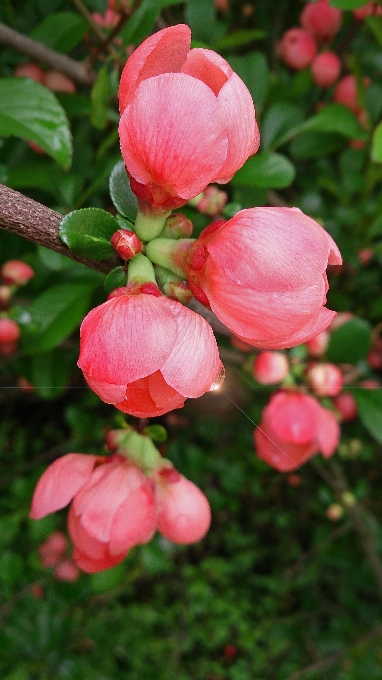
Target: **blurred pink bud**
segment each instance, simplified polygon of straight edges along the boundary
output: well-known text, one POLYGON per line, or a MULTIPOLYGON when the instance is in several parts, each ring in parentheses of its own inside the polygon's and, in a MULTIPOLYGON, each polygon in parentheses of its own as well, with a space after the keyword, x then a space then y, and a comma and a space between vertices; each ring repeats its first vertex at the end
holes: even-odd
POLYGON ((211 511, 207 498, 197 486, 178 473, 175 469, 168 469, 164 468, 155 474, 155 496, 157 507, 157 529, 165 538, 176 543, 185 544, 193 543, 202 539, 208 531, 211 520, 211 511))
POLYGON ((16 67, 14 71, 14 77, 27 77, 41 84, 44 84, 45 74, 41 67, 34 63, 23 63, 16 67))
POLYGON ((337 55, 332 52, 324 52, 317 55, 314 59, 311 65, 311 70, 314 82, 319 86, 325 88, 329 87, 338 79, 341 72, 341 62, 337 55))
POLYGON ((292 474, 287 475, 286 480, 289 486, 293 487, 297 487, 301 485, 302 483, 302 479, 301 475, 296 474, 292 473, 292 474))
POLYGON ((201 316, 161 294, 153 283, 133 286, 114 291, 112 299, 97 307, 88 314, 81 325, 80 357, 78 363, 89 385, 104 402, 110 403, 123 412, 140 417, 153 417, 183 406, 186 398, 196 398, 209 390, 222 369, 217 346, 211 327, 201 316))
POLYGON ((374 379, 365 379, 359 383, 359 386, 365 389, 380 389, 381 387, 381 383, 374 379))
POLYGON ((374 253, 373 249, 371 248, 363 248, 365 249, 361 249, 358 253, 358 258, 361 264, 366 265, 372 260, 374 253))
POLYGON ((353 396, 350 392, 341 392, 333 400, 336 407, 340 413, 343 421, 347 422, 355 419, 357 415, 358 411, 356 402, 353 396))
POLYGON ((199 301, 210 306, 221 322, 243 341, 260 348, 279 349, 300 344, 315 336, 329 325, 336 313, 324 308, 327 290, 326 265, 341 262, 341 256, 336 245, 327 232, 316 222, 296 208, 262 208, 244 209, 227 222, 214 222, 202 232, 189 254, 189 279, 191 290, 199 301))
POLYGON ((367 356, 367 360, 370 367, 377 371, 382 369, 382 351, 379 349, 371 349, 367 356))
POLYGON ((70 557, 58 563, 54 570, 54 575, 56 578, 58 580, 66 582, 74 582, 78 580, 80 574, 78 566, 75 563, 70 557))
POLYGON ((320 333, 305 343, 309 354, 315 357, 321 357, 325 353, 329 343, 330 336, 329 332, 325 330, 320 333))
POLYGON ((230 338, 230 342, 232 346, 242 352, 249 353, 253 352, 253 347, 247 343, 246 343, 235 336, 231 336, 230 338))
POLYGON ((280 391, 273 395, 269 403, 263 411, 261 424, 254 430, 254 440, 258 456, 269 465, 282 472, 292 471, 304 464, 307 460, 320 451, 326 457, 330 457, 334 452, 339 442, 340 434, 339 425, 332 412, 322 407, 316 399, 310 396, 294 392, 280 391))
POLYGON ((93 20, 100 26, 107 29, 114 28, 118 24, 121 15, 111 9, 106 9, 105 14, 103 15, 97 12, 93 13, 92 16, 93 20))
POLYGON ((20 329, 17 323, 11 319, 6 317, 2 317, 4 318, 0 318, 0 345, 11 345, 15 343, 19 340, 21 334, 20 329))
POLYGON ((279 352, 266 351, 260 353, 255 359, 253 367, 253 376, 258 382, 265 385, 269 385, 281 382, 289 373, 289 365, 287 357, 283 354, 279 352))
POLYGON ((338 395, 342 388, 343 380, 342 373, 336 365, 331 363, 317 363, 310 366, 307 371, 306 376, 309 383, 315 392, 317 396, 334 396, 338 395))
POLYGON ((360 21, 364 19, 368 16, 375 15, 377 16, 382 14, 382 7, 374 2, 368 2, 367 4, 357 9, 351 10, 356 19, 360 20, 360 21))
POLYGON ((319 0, 316 2, 308 2, 303 9, 300 16, 300 22, 304 29, 310 33, 318 42, 330 42, 338 32, 341 26, 342 20, 342 11, 329 5, 329 0, 319 0))
POLYGON ((236 657, 238 653, 238 649, 235 645, 231 644, 227 644, 224 648, 223 653, 225 659, 232 659, 236 657))
POLYGON ((127 229, 118 229, 112 236, 110 240, 111 244, 122 259, 126 260, 130 260, 143 250, 143 244, 136 234, 132 231, 127 229))
POLYGON ((327 508, 326 513, 326 517, 332 521, 337 521, 341 519, 343 517, 344 513, 344 509, 342 505, 335 503, 334 503, 327 508))
POLYGON ((329 327, 329 332, 332 332, 341 326, 349 321, 354 318, 354 314, 351 312, 339 312, 336 316, 331 323, 329 327))
POLYGON ((31 583, 30 589, 31 593, 38 599, 43 599, 44 597, 44 591, 41 585, 37 583, 33 583, 32 585, 31 583))
POLYGON ((42 565, 48 568, 57 565, 60 561, 68 546, 68 541, 65 535, 60 531, 55 531, 47 537, 47 538, 38 548, 39 553, 42 565))
POLYGON ((217 10, 223 12, 227 11, 229 8, 229 0, 214 0, 214 3, 217 10))
MULTIPOLYGON (((335 88, 333 96, 333 101, 341 104, 347 107, 356 114, 361 114, 361 108, 358 101, 357 85, 355 77, 350 73, 339 80, 335 88)), ((364 76, 364 87, 368 87, 370 84, 370 79, 364 76)))
POLYGON ((181 24, 160 30, 147 39, 135 50, 126 63, 120 79, 119 98, 121 117, 119 129, 122 155, 131 181, 131 187, 138 197, 142 210, 168 211, 185 204, 190 199, 196 196, 211 182, 227 182, 249 157, 258 150, 260 138, 252 99, 248 89, 223 58, 213 51, 200 48, 190 50, 191 33, 188 26, 181 24))
POLYGON ((34 275, 34 270, 25 262, 18 260, 10 260, 3 264, 0 270, 0 275, 4 283, 8 285, 22 286, 28 283, 28 282, 34 275))
POLYGON ((302 28, 291 28, 284 33, 278 45, 278 53, 281 59, 291 68, 297 70, 301 70, 309 66, 315 56, 317 49, 316 42, 308 32, 302 28))
POLYGON ((213 217, 219 215, 219 214, 227 202, 228 196, 226 192, 222 191, 215 186, 208 186, 202 193, 196 204, 196 207, 199 212, 213 217))
POLYGON ((52 91, 59 92, 76 93, 76 86, 73 80, 65 75, 57 71, 50 70, 45 74, 45 78, 44 83, 46 87, 52 91))
POLYGON ((19 388, 24 392, 28 393, 33 392, 35 388, 34 387, 32 383, 25 377, 23 376, 19 376, 17 382, 19 388))

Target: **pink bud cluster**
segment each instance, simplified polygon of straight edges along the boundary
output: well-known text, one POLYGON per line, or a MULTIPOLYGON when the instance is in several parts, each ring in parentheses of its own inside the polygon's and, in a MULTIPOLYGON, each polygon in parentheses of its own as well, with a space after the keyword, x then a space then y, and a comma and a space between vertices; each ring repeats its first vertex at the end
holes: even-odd
MULTIPOLYGON (((18 288, 27 284, 30 279, 34 276, 34 270, 26 263, 19 260, 9 260, 2 265, 0 269, 0 277, 3 283, 0 286, 0 307, 7 308, 11 298, 14 293, 18 288)), ((4 312, 0 319, 0 354, 6 355, 10 355, 14 353, 17 347, 17 343, 21 334, 18 324, 4 312)))
MULTIPOLYGON (((85 572, 92 573, 114 566, 122 561, 133 546, 149 542, 157 529, 165 538, 176 543, 187 544, 201 540, 208 530, 211 519, 211 511, 206 497, 195 484, 188 480, 167 463, 152 472, 149 479, 136 464, 122 455, 115 453, 107 457, 75 453, 70 453, 53 462, 41 477, 35 489, 30 516, 34 519, 39 519, 70 504, 68 519, 68 531, 74 545, 73 558, 76 565, 85 572)), ((51 539, 40 552, 45 567, 56 565, 61 558, 61 543, 58 552, 51 539)))
POLYGON ((53 574, 57 580, 69 582, 75 582, 79 577, 79 570, 73 559, 67 555, 68 544, 68 540, 64 534, 60 531, 55 531, 38 547, 41 563, 46 568, 53 568, 53 574))

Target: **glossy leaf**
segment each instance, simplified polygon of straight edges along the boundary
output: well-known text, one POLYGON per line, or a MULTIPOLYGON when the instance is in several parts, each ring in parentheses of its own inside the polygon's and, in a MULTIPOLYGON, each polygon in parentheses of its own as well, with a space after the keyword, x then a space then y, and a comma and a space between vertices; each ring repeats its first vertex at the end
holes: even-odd
POLYGON ((88 29, 87 23, 78 13, 70 12, 58 12, 56 13, 47 15, 33 30, 30 35, 34 39, 55 50, 66 54, 79 44, 84 36, 88 29))
POLYGON ((250 186, 262 188, 283 188, 288 186, 293 182, 295 175, 295 169, 293 165, 286 156, 276 153, 260 153, 249 158, 243 167, 237 172, 232 180, 232 184, 236 186, 250 186))
POLYGON ((262 122, 261 135, 261 139, 262 149, 267 150, 271 147, 276 148, 280 143, 288 132, 296 128, 303 120, 303 111, 297 106, 287 102, 281 102, 273 105, 266 113, 262 122))
POLYGON ((115 218, 109 213, 99 208, 84 208, 73 212, 65 216, 60 224, 59 231, 60 237, 73 253, 81 257, 86 257, 93 260, 99 260, 110 257, 114 254, 114 250, 110 243, 110 239, 114 232, 118 230, 119 226, 115 218))
POLYGON ((104 282, 104 288, 106 293, 109 294, 117 288, 126 286, 127 280, 127 274, 123 266, 118 266, 110 271, 104 282))
POLYGON ((365 5, 366 4, 365 0, 330 0, 330 5, 339 9, 346 10, 350 10, 359 8, 365 5))
POLYGON ((368 431, 378 442, 382 443, 382 390, 378 389, 355 389, 354 387, 351 391, 356 401, 360 418, 365 427, 368 431))
POLYGON ((128 175, 127 175, 124 162, 120 160, 114 167, 110 175, 109 186, 110 195, 114 205, 118 211, 120 213, 134 223, 135 221, 138 209, 138 203, 136 195, 131 191, 128 175))
POLYGON ((0 135, 5 136, 11 135, 35 142, 59 163, 64 169, 68 169, 71 163, 72 147, 71 135, 67 118, 64 110, 52 92, 38 83, 28 78, 2 78, 0 82, 0 135))
POLYGON ((103 130, 107 123, 107 111, 110 97, 108 72, 106 66, 103 66, 98 73, 97 79, 92 88, 90 96, 91 100, 91 123, 96 129, 103 130))
POLYGON ((327 355, 329 361, 336 363, 345 363, 356 364, 361 360, 365 358, 370 348, 371 342, 371 326, 366 320, 356 317, 337 328, 331 335, 327 355))
POLYGON ((30 371, 31 382, 34 387, 37 394, 45 399, 53 400, 59 397, 66 388, 70 374, 71 366, 70 358, 66 352, 57 348, 49 352, 35 354, 32 359, 32 363, 30 371))

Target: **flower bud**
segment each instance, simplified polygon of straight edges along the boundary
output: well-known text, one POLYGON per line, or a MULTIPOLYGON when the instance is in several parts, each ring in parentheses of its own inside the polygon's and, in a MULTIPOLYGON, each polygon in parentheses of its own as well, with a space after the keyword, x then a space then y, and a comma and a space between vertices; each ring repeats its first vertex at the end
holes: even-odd
POLYGON ((12 295, 12 289, 8 286, 4 285, 0 285, 0 307, 5 307, 10 299, 12 295))
POLYGON ((20 336, 20 329, 16 322, 9 318, 5 317, 0 319, 0 345, 8 345, 17 342, 20 336))
POLYGON ((353 396, 350 392, 342 392, 334 398, 334 403, 336 407, 340 413, 343 421, 347 422, 355 419, 358 411, 356 402, 353 396))
POLYGON ((318 0, 317 2, 307 3, 302 10, 300 17, 300 22, 304 29, 310 33, 314 39, 320 42, 329 42, 338 32, 341 26, 342 20, 342 11, 329 5, 329 0, 318 0))
POLYGON ((266 385, 274 384, 282 381, 289 374, 289 366, 287 358, 282 352, 265 351, 260 353, 255 360, 253 368, 253 377, 260 383, 266 385))
POLYGON ((14 71, 14 77, 27 77, 41 84, 44 84, 45 74, 43 70, 36 63, 24 63, 17 66, 14 71))
POLYGON ((312 62, 317 50, 316 42, 308 32, 302 28, 293 28, 286 31, 283 35, 278 47, 278 52, 281 59, 291 68, 297 70, 301 70, 307 67, 312 62))
POLYGON ((321 357, 325 352, 328 346, 330 337, 329 333, 327 331, 323 331, 305 343, 306 347, 308 351, 309 355, 316 357, 321 357))
POLYGON ((317 55, 314 59, 311 65, 311 70, 314 82, 320 87, 327 88, 331 86, 339 77, 341 70, 341 62, 337 55, 332 52, 324 52, 317 55))
POLYGON ((343 379, 341 371, 336 365, 329 363, 323 363, 321 364, 317 363, 310 366, 307 372, 307 380, 318 396, 334 396, 338 395, 342 388, 343 379))
POLYGON ((143 250, 143 244, 136 234, 132 231, 125 229, 118 229, 112 236, 110 240, 111 244, 122 259, 126 260, 130 260, 143 250))
POLYGON ((0 275, 4 283, 8 285, 22 286, 28 283, 28 282, 34 275, 33 269, 25 262, 18 260, 9 260, 0 268, 0 275))
POLYGON ((185 305, 192 299, 193 295, 188 283, 185 279, 184 281, 168 281, 163 287, 163 291, 165 295, 171 299, 176 300, 180 302, 185 305))
MULTIPOLYGON (((356 114, 360 114, 361 110, 358 100, 357 84, 354 75, 349 74, 340 79, 340 80, 337 84, 334 91, 333 98, 334 102, 339 103, 347 107, 356 114)), ((363 82, 364 87, 370 86, 370 80, 366 77, 364 77, 363 82)))
POLYGON ((78 580, 80 574, 79 570, 77 566, 72 559, 69 558, 64 560, 57 565, 54 570, 54 575, 56 579, 61 581, 70 583, 74 582, 78 580))
POLYGON ((193 231, 193 224, 184 214, 180 213, 175 213, 166 219, 166 222, 163 230, 160 236, 164 237, 176 239, 183 238, 189 238, 193 231))
POLYGON ((49 70, 45 75, 44 83, 46 87, 50 90, 54 92, 66 92, 72 94, 76 92, 76 86, 73 80, 65 75, 57 71, 49 70))
POLYGON ((195 206, 200 213, 208 215, 212 217, 218 216, 227 202, 228 196, 226 192, 222 191, 215 186, 209 185, 199 196, 189 202, 195 206))
POLYGON ((340 504, 336 503, 334 503, 327 508, 326 513, 326 517, 332 521, 337 521, 341 519, 343 517, 344 513, 344 509, 340 504))

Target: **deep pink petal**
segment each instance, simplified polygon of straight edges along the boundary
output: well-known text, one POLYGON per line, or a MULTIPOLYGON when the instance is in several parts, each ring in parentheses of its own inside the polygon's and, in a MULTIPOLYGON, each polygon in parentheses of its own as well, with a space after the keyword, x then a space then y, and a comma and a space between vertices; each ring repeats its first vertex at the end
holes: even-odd
POLYGON ((90 379, 117 385, 127 384, 154 372, 161 367, 172 349, 176 332, 176 322, 164 296, 160 298, 144 294, 138 295, 116 297, 91 310, 82 323, 80 331, 81 336, 79 366, 90 379))
MULTIPOLYGON (((214 93, 216 97, 223 86, 227 81, 228 75, 224 72, 228 69, 223 70, 220 64, 215 63, 215 60, 212 60, 210 55, 217 53, 207 50, 198 48, 192 50, 188 53, 187 60, 180 71, 200 80, 206 84, 214 93)), ((223 58, 220 58, 230 70, 232 72, 231 68, 223 58)))
POLYGON ((172 308, 177 320, 177 334, 173 349, 171 353, 161 369, 165 381, 178 392, 186 397, 197 398, 209 389, 219 374, 222 368, 217 345, 212 329, 205 319, 177 302, 172 302, 172 308))
POLYGON ((314 452, 313 448, 311 443, 305 444, 293 444, 279 440, 278 441, 273 432, 268 430, 264 424, 261 422, 259 427, 254 430, 254 440, 257 454, 260 459, 264 460, 267 464, 281 472, 288 472, 296 469, 308 460, 314 452))
POLYGON ((162 415, 173 409, 184 407, 184 397, 177 392, 166 383, 160 371, 157 371, 149 376, 136 381, 128 385, 126 392, 125 398, 119 402, 114 404, 117 409, 136 417, 154 417, 162 415))
POLYGON ((93 455, 70 453, 54 461, 43 474, 39 480, 35 489, 32 501, 32 505, 30 516, 33 519, 39 519, 50 513, 54 512, 63 508, 69 503, 91 476, 93 469, 98 457, 93 455))
POLYGON ((156 509, 154 497, 150 484, 146 478, 145 483, 130 493, 126 499, 119 507, 114 516, 111 529, 109 549, 111 555, 117 555, 127 551, 132 547, 138 544, 144 544, 151 540, 155 532, 156 526, 156 509))
POLYGON ((288 391, 283 391, 275 394, 263 412, 263 421, 268 428, 271 428, 279 440, 296 444, 307 444, 311 442, 317 434, 321 407, 316 399, 307 395, 288 391))
POLYGON ((74 546, 80 550, 85 555, 93 560, 101 560, 104 558, 107 547, 106 542, 99 541, 88 533, 81 524, 81 521, 74 511, 73 507, 71 504, 68 515, 68 531, 74 546))
POLYGON ((225 122, 222 118, 221 109, 213 92, 202 82, 183 73, 169 73, 141 82, 132 101, 122 115, 119 128, 122 155, 129 173, 141 184, 155 183, 170 193, 189 199, 201 192, 214 177, 225 161, 228 143, 225 122))
POLYGON ((283 292, 289 290, 303 289, 314 284, 327 267, 329 255, 334 242, 319 224, 296 208, 281 208, 261 207, 241 211, 214 234, 212 234, 207 246, 210 255, 223 271, 234 281, 245 287, 263 291, 283 292))
POLYGON ((340 438, 340 426, 333 413, 324 407, 321 407, 319 416, 319 420, 317 432, 317 439, 320 451, 327 458, 331 457, 339 444, 340 438))
POLYGON ((134 96, 135 91, 141 81, 163 73, 179 72, 186 59, 190 47, 191 33, 189 27, 182 24, 163 29, 146 39, 134 52, 127 61, 121 75, 119 90, 119 102, 121 115, 134 96))
POLYGON ((106 550, 103 558, 96 560, 81 552, 79 548, 75 547, 73 553, 73 558, 78 567, 83 571, 87 573, 96 573, 115 566, 121 562, 126 556, 126 554, 115 556, 111 556, 106 550))

